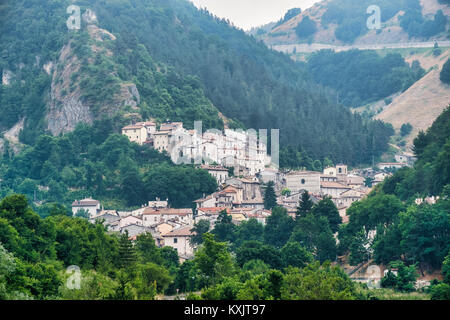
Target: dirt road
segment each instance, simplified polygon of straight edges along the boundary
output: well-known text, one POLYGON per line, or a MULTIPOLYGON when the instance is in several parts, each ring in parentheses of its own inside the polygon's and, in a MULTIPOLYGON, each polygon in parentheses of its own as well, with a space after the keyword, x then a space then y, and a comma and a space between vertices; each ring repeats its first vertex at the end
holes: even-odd
MULTIPOLYGON (((389 43, 375 44, 359 45, 339 46, 333 45, 316 43, 310 44, 300 44, 278 45, 272 46, 272 48, 278 51, 290 54, 294 53, 294 49, 298 53, 305 52, 305 53, 318 51, 324 49, 329 49, 333 50, 337 52, 341 51, 345 51, 353 49, 366 50, 394 49, 415 48, 433 48, 435 44, 434 40, 429 42, 420 42, 398 43, 389 43)), ((450 47, 450 41, 438 41, 438 45, 441 47, 450 47)))

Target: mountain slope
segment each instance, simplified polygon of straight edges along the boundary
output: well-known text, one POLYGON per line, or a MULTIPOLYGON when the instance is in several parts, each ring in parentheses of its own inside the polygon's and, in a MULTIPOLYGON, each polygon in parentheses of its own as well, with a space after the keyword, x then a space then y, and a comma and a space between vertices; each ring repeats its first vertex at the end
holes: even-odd
POLYGON ((22 142, 31 143, 46 130, 56 134, 70 130, 80 121, 90 123, 97 118, 118 116, 122 123, 152 117, 162 121, 167 119, 186 122, 188 128, 196 120, 203 120, 206 128, 220 128, 224 126, 219 112, 229 119, 232 127, 240 126, 249 128, 280 129, 281 143, 306 151, 313 160, 328 158, 353 164, 368 162, 386 149, 391 129, 380 122, 364 122, 360 117, 337 105, 327 90, 314 83, 303 64, 292 61, 289 57, 269 49, 262 43, 205 12, 197 10, 192 4, 184 0, 113 0, 78 1, 82 14, 91 9, 95 21, 83 21, 81 31, 67 31, 64 23, 68 16, 65 11, 70 1, 53 2, 49 3, 18 1, 10 3, 0 13, 3 21, 23 21, 13 29, 4 28, 0 36, 1 66, 9 81, 2 86, 0 93, 0 127, 5 131, 24 119, 24 128, 20 135, 22 142), (16 41, 20 33, 26 42, 16 41))
POLYGON ((427 69, 433 68, 431 71, 407 90, 393 99, 392 103, 385 107, 383 111, 375 117, 392 124, 397 131, 402 125, 409 122, 413 127, 411 134, 406 138, 407 146, 412 146, 413 140, 420 131, 424 131, 430 127, 433 122, 442 112, 447 107, 450 100, 450 86, 445 84, 440 81, 439 76, 443 65, 450 56, 450 49, 444 51, 439 57, 419 55, 410 56, 409 61, 417 59, 427 69))
POLYGON ((450 16, 450 6, 435 0, 412 0, 408 1, 396 0, 392 1, 374 0, 353 1, 349 0, 325 0, 318 3, 281 25, 274 28, 269 33, 264 33, 260 38, 270 46, 285 44, 310 43, 316 43, 338 45, 350 44, 359 45, 383 43, 401 43, 431 40, 447 40, 448 28, 439 24, 440 17, 433 26, 436 14, 441 10, 444 17, 450 16), (381 10, 382 27, 378 30, 368 30, 366 22, 370 15, 365 12, 370 5, 378 5, 381 10), (299 38, 295 30, 301 21, 307 17, 316 23, 317 30, 310 38, 299 38))

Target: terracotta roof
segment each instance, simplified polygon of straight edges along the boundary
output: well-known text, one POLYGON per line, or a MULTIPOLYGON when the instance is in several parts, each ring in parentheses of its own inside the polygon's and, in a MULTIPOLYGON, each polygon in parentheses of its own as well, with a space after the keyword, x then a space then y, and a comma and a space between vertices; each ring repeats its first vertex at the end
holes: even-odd
POLYGON ((344 189, 350 189, 350 188, 339 183, 335 182, 324 181, 322 182, 321 183, 321 187, 326 188, 344 189))
POLYGON ((325 174, 321 174, 321 177, 324 178, 330 178, 337 179, 337 176, 325 174))
POLYGON ((243 200, 242 203, 247 204, 263 204, 264 202, 264 200, 260 198, 259 199, 243 200))
POLYGON ((290 172, 286 175, 322 175, 322 173, 321 172, 309 171, 293 171, 291 172, 290 172))
POLYGON ((170 232, 164 235, 161 236, 163 237, 175 237, 188 236, 192 236, 193 234, 191 225, 187 227, 185 227, 173 230, 170 232))
POLYGON ((268 217, 264 215, 259 213, 251 213, 253 214, 249 214, 245 215, 248 216, 246 217, 250 219, 251 218, 256 218, 265 219, 268 217))
POLYGON ((143 125, 137 124, 133 125, 129 125, 125 127, 122 128, 122 130, 128 130, 139 129, 143 128, 143 125))
POLYGON ((236 190, 232 190, 226 189, 228 190, 224 190, 218 193, 219 195, 223 194, 232 193, 237 193, 237 192, 236 190))
POLYGON ((213 171, 227 171, 228 173, 228 169, 223 167, 217 166, 211 166, 203 165, 202 164, 201 169, 213 171))
POLYGON ((175 215, 184 216, 190 214, 192 214, 192 209, 181 209, 163 208, 155 210, 155 209, 149 207, 144 210, 143 215, 175 215))
POLYGON ((205 198, 202 198, 194 201, 194 202, 199 203, 205 202, 205 201, 213 199, 213 195, 210 195, 205 198))
POLYGON ((351 189, 351 190, 346 191, 340 194, 341 197, 363 197, 365 194, 363 192, 351 189))
POLYGON ((72 203, 72 206, 89 206, 101 204, 100 203, 98 200, 90 199, 84 199, 82 200, 77 200, 72 203))
POLYGON ((230 211, 230 209, 226 207, 211 207, 209 208, 199 208, 198 211, 201 211, 206 214, 219 214, 221 211, 226 210, 228 214, 230 211))
POLYGON ((167 135, 171 133, 171 131, 163 130, 162 131, 158 131, 155 133, 153 134, 156 135, 167 135))

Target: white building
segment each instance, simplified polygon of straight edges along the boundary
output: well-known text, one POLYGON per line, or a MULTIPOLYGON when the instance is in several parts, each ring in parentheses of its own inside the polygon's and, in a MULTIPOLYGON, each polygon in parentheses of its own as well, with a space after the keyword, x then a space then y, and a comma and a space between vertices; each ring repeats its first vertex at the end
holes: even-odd
POLYGON ((87 211, 89 213, 89 217, 92 218, 96 217, 99 213, 100 213, 101 209, 100 201, 89 198, 81 200, 75 200, 72 204, 72 212, 74 216, 81 210, 87 211))
POLYGON ((228 169, 220 166, 202 165, 201 168, 205 170, 216 179, 217 183, 220 185, 226 182, 226 180, 228 177, 229 176, 228 169))
POLYGON ((285 177, 285 184, 286 188, 290 190, 292 193, 296 193, 301 190, 305 190, 312 194, 319 194, 321 190, 321 178, 322 174, 320 172, 304 171, 296 171, 288 173, 285 177))
POLYGON ((193 226, 189 226, 173 230, 167 234, 161 235, 164 240, 164 246, 169 246, 175 249, 179 256, 181 261, 184 261, 193 257, 194 255, 194 248, 189 241, 193 234, 191 230, 193 226))
POLYGON ((122 128, 122 134, 127 136, 131 142, 135 142, 141 145, 143 145, 156 131, 156 124, 153 122, 138 122, 138 123, 131 125, 122 128))
POLYGON ((349 190, 351 190, 352 189, 342 184, 337 182, 332 182, 324 181, 322 182, 321 183, 321 194, 332 197, 333 198, 339 198, 341 194, 349 190))

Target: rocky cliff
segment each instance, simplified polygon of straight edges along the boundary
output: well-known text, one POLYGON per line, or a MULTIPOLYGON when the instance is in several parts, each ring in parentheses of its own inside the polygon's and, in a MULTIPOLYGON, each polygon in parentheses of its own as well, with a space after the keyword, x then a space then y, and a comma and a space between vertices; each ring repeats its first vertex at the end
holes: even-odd
MULTIPOLYGON (((86 25, 86 29, 89 36, 88 42, 90 51, 89 58, 79 57, 74 53, 75 40, 72 40, 61 49, 58 61, 56 62, 52 76, 51 90, 48 105, 48 111, 46 119, 48 123, 48 129, 55 135, 71 131, 81 122, 91 124, 94 119, 104 116, 111 116, 118 112, 121 108, 128 106, 136 109, 140 102, 140 95, 135 84, 131 83, 122 83, 117 81, 111 84, 109 98, 103 101, 86 97, 86 88, 82 86, 83 77, 89 77, 81 71, 94 65, 98 56, 104 55, 108 57, 112 57, 112 53, 104 43, 116 40, 115 36, 106 30, 102 29, 97 26, 98 21, 94 12, 88 9, 83 16, 83 21, 86 25)), ((114 70, 108 75, 116 78, 118 77, 114 70)), ((50 68, 48 63, 46 71, 50 68)))

